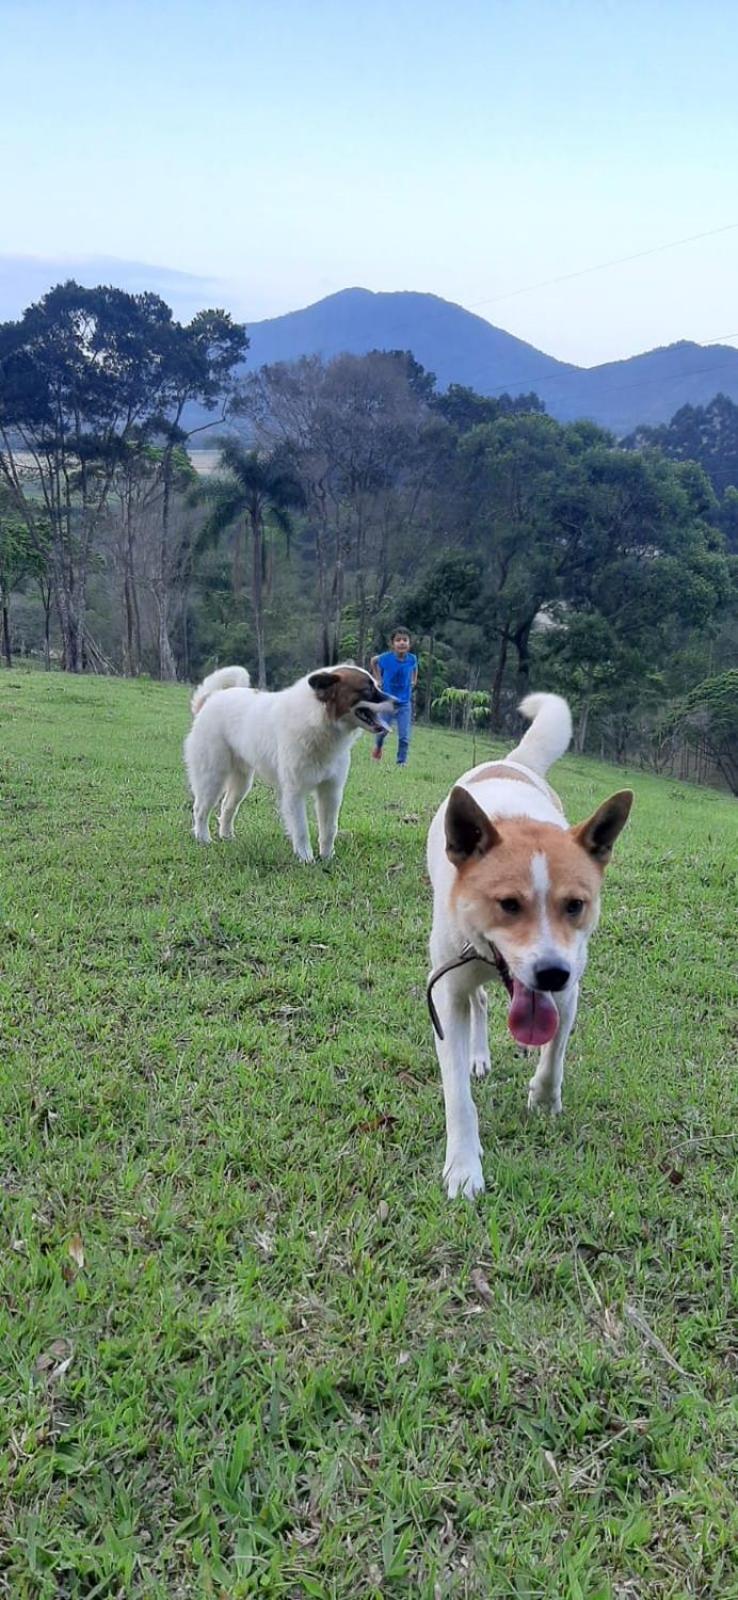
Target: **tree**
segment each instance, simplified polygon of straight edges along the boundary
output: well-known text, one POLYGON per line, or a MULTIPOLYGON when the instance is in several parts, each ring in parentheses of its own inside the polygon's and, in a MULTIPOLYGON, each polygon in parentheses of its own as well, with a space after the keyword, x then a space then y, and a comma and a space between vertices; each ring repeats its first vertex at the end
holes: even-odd
POLYGON ((722 495, 729 486, 738 486, 738 405, 721 392, 705 406, 685 405, 678 410, 668 423, 655 427, 640 427, 623 441, 624 448, 641 451, 655 448, 673 461, 693 461, 701 466, 718 494, 722 495))
POLYGON ((672 713, 672 725, 680 729, 688 740, 695 744, 701 743, 720 771, 734 794, 738 795, 738 669, 731 669, 719 675, 705 680, 690 691, 672 713))
POLYGON ((312 541, 317 580, 322 654, 327 663, 340 658, 346 609, 351 606, 355 617, 357 653, 364 658, 372 618, 385 599, 395 572, 401 569, 434 459, 428 429, 435 433, 427 406, 416 390, 424 389, 427 376, 405 353, 374 353, 366 357, 342 356, 325 365, 316 357, 265 368, 250 383, 247 406, 260 438, 271 447, 278 441, 289 445, 305 494, 307 531, 312 541))
MULTIPOLYGON (((17 321, 0 325, 0 474, 37 545, 40 520, 50 527, 50 564, 63 643, 64 665, 75 672, 84 666, 87 588, 94 546, 104 518, 115 474, 133 438, 164 438, 162 524, 168 530, 174 450, 181 442, 183 410, 193 399, 213 410, 246 346, 246 334, 222 312, 203 312, 186 328, 174 322, 169 307, 155 294, 131 295, 109 286, 87 289, 71 281, 53 289, 17 321)), ((167 633, 166 595, 159 584, 162 672, 168 676, 174 669, 167 633)))
POLYGON ((227 529, 239 526, 251 543, 251 601, 257 657, 258 688, 266 688, 266 656, 264 614, 265 586, 268 580, 267 533, 270 523, 289 537, 292 528, 290 512, 303 506, 305 497, 290 458, 284 450, 275 450, 269 455, 260 454, 257 450, 247 450, 237 439, 222 442, 220 462, 223 477, 216 482, 210 496, 213 505, 198 541, 200 550, 216 542, 227 529))
POLYGON ((39 559, 25 520, 19 513, 7 488, 0 485, 0 622, 2 633, 2 651, 7 666, 12 667, 12 656, 9 611, 10 596, 31 572, 39 571, 39 559))
POLYGON ((162 344, 162 381, 159 413, 150 419, 149 429, 163 444, 160 470, 161 488, 158 556, 151 585, 157 607, 159 674, 161 679, 176 679, 176 665, 170 635, 173 596, 170 579, 180 570, 176 551, 172 549, 171 510, 178 464, 191 437, 214 426, 216 420, 222 424, 237 399, 236 370, 248 347, 246 331, 221 309, 199 312, 187 327, 170 320, 162 344), (197 408, 203 408, 209 420, 188 422, 188 413, 197 417, 197 408), (211 416, 221 407, 218 418, 211 416))
POLYGON ((502 417, 520 414, 545 412, 545 405, 534 392, 513 397, 506 392, 497 397, 482 396, 467 386, 452 383, 444 394, 432 396, 432 407, 459 435, 467 433, 474 428, 496 422, 502 417))

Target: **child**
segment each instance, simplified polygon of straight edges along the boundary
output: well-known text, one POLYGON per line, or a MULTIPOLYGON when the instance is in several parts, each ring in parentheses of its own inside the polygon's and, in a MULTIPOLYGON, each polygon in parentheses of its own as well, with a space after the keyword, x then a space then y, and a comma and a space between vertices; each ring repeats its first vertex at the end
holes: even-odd
MULTIPOLYGON (((406 628, 395 628, 390 638, 391 649, 371 658, 371 670, 380 688, 399 702, 391 718, 397 723, 398 741, 397 764, 403 766, 407 763, 412 717, 412 693, 417 682, 418 672, 417 658, 410 650, 410 636, 406 628)), ((376 760, 382 759, 383 745, 386 734, 379 734, 372 752, 372 757, 376 760)))

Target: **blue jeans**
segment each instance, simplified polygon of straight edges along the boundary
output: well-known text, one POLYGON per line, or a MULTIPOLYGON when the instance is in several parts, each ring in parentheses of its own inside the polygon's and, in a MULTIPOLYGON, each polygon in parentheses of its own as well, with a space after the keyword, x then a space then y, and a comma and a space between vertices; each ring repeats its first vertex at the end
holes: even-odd
MULTIPOLYGON (((410 701, 405 704, 399 705, 387 718, 390 724, 395 723, 397 728, 398 740, 397 765, 405 765, 407 761, 412 720, 412 705, 410 701)), ((376 746, 381 749, 387 734, 379 734, 376 739, 376 746)))

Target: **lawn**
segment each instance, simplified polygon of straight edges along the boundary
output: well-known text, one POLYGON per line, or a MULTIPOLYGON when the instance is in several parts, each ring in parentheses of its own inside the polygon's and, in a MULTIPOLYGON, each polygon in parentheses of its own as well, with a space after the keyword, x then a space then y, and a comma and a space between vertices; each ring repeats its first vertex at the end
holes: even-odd
POLYGON ((505 1032, 503 994, 491 993, 493 1074, 477 1088, 488 1191, 476 1204, 446 1202, 440 1180, 444 1138, 442 1097, 424 999, 430 900, 422 866, 426 825, 453 778, 472 762, 471 739, 419 731, 406 772, 370 761, 368 739, 356 748, 333 868, 296 864, 263 788, 243 805, 233 846, 195 847, 181 762, 188 698, 182 687, 6 672, 0 678, 0 1065, 2 1141, 0 1592, 15 1597, 377 1597, 382 1596, 655 1600, 738 1596, 738 1260, 735 1243, 738 1137, 736 944, 738 805, 728 797, 567 757, 555 776, 572 820, 627 780, 637 790, 634 816, 615 853, 568 1064, 561 1120, 526 1116, 527 1070, 505 1032))

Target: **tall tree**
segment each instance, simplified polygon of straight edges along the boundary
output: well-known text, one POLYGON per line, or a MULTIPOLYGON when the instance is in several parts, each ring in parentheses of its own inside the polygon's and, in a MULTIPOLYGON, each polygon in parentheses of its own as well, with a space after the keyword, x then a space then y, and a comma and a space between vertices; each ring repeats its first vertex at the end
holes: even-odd
POLYGON ((234 528, 251 544, 251 603, 257 659, 257 680, 259 688, 266 688, 265 589, 268 580, 267 537, 269 527, 273 525, 289 537, 292 528, 291 513, 305 504, 303 488, 285 451, 278 449, 267 455, 255 450, 247 450, 238 440, 227 440, 222 443, 220 462, 222 474, 205 493, 211 500, 211 510, 199 537, 199 548, 203 549, 217 541, 226 530, 234 528))
MULTIPOLYGON (((0 483, 0 625, 3 655, 8 667, 12 666, 12 654, 9 610, 11 595, 30 576, 41 577, 45 570, 46 550, 31 537, 25 518, 20 514, 7 487, 0 483)), ((39 540, 44 536, 40 523, 37 529, 39 540)))
MULTIPOLYGON (((179 441, 186 401, 196 400, 213 410, 246 347, 246 334, 222 312, 203 312, 186 329, 175 323, 165 302, 153 294, 132 295, 111 287, 87 289, 71 281, 52 290, 19 320, 0 325, 0 480, 6 484, 35 541, 40 517, 51 528, 51 565, 66 668, 78 672, 84 665, 87 587, 94 546, 104 516, 116 470, 133 434, 164 437, 166 446, 162 469, 164 485, 162 520, 167 524, 173 452, 179 441)), ((173 670, 163 607, 162 653, 165 676, 173 670)))
POLYGON ((260 437, 270 443, 288 441, 305 491, 308 528, 313 544, 318 584, 323 659, 329 662, 340 658, 346 609, 353 608, 358 655, 364 655, 373 615, 387 593, 392 576, 404 567, 423 491, 434 460, 428 434, 436 432, 423 395, 423 370, 404 353, 374 353, 366 357, 342 356, 326 365, 312 357, 289 367, 281 364, 263 369, 251 383, 248 404, 260 437))

